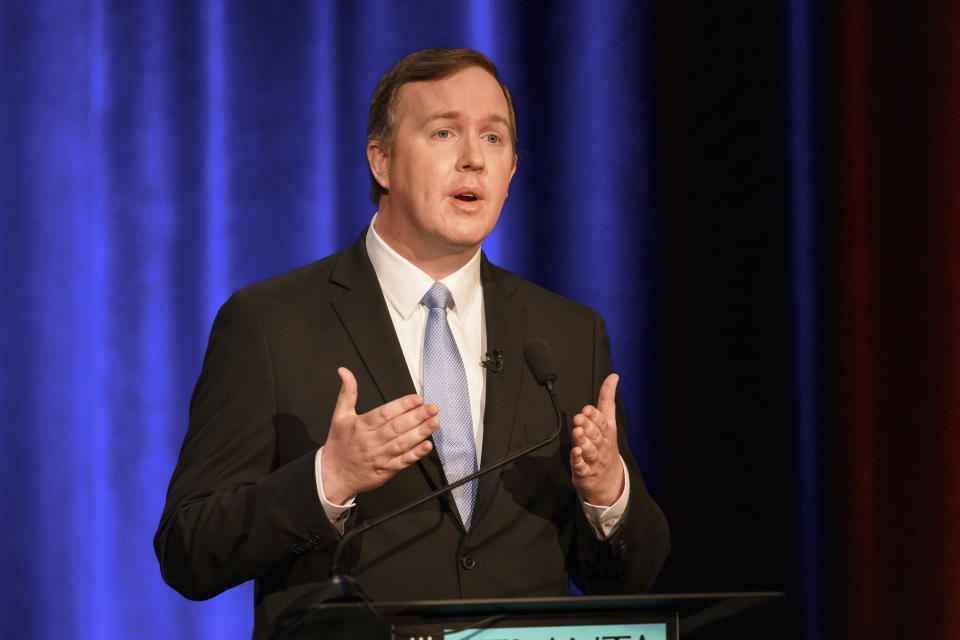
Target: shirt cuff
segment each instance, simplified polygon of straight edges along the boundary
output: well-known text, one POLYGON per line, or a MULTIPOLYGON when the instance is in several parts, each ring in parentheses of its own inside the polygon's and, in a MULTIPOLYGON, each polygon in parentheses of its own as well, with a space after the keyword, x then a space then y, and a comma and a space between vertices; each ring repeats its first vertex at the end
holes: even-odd
POLYGON ((326 498, 323 488, 321 468, 321 460, 323 447, 319 447, 315 457, 315 467, 316 485, 319 498, 324 511, 328 519, 341 536, 343 535, 346 521, 349 516, 350 509, 355 506, 355 497, 350 498, 344 505, 335 505, 326 498))
POLYGON ((601 540, 608 540, 617 529, 626 510, 630 491, 630 477, 622 457, 620 458, 624 476, 624 487, 621 495, 615 503, 609 507, 593 505, 585 501, 582 501, 584 512, 588 522, 597 538, 601 540))

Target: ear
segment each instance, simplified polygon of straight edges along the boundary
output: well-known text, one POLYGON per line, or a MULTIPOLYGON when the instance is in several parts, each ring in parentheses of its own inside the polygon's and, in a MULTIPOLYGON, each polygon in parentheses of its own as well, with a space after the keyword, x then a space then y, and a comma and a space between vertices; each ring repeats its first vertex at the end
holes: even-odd
POLYGON ((367 147, 367 157, 371 172, 373 176, 383 189, 389 190, 389 175, 390 157, 386 152, 380 141, 373 140, 368 142, 367 147))
POLYGON ((518 160, 518 157, 516 153, 514 153, 513 158, 513 163, 507 185, 509 189, 509 184, 511 183, 514 176, 516 172, 518 160))

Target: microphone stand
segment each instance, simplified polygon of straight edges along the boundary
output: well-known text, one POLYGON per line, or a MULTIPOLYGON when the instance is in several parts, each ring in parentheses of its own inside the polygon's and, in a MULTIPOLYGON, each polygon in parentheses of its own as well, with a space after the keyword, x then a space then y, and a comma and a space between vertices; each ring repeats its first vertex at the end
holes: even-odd
POLYGON ((331 577, 292 604, 284 611, 277 623, 278 636, 288 631, 308 612, 326 603, 337 601, 360 601, 366 603, 376 616, 376 612, 370 605, 370 600, 363 591, 358 581, 340 568, 340 560, 347 543, 354 538, 422 504, 452 491, 458 487, 506 465, 515 460, 557 440, 563 428, 562 414, 555 391, 555 373, 539 381, 548 391, 555 414, 556 426, 553 432, 543 441, 530 445, 492 464, 454 482, 437 489, 410 503, 402 506, 381 516, 363 523, 345 534, 337 545, 332 560, 331 577))
POLYGON ((554 431, 544 440, 524 448, 486 467, 445 486, 441 487, 409 504, 400 507, 382 516, 366 522, 346 533, 338 544, 333 556, 331 572, 334 576, 338 575, 347 576, 339 567, 341 555, 347 543, 355 537, 439 496, 446 494, 463 485, 538 449, 549 444, 558 438, 563 428, 562 415, 553 386, 553 381, 549 380, 547 386, 556 417, 556 426, 554 431))

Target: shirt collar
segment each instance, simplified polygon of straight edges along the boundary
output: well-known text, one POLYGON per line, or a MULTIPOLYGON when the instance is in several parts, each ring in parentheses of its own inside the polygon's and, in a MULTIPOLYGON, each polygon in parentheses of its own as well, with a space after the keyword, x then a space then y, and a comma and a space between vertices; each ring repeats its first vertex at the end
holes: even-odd
MULTIPOLYGON (((376 219, 375 214, 366 234, 366 248, 382 290, 388 303, 406 320, 415 311, 424 295, 434 283, 433 279, 390 247, 376 232, 374 226, 376 219)), ((440 280, 451 292, 453 299, 452 311, 462 318, 468 313, 479 298, 481 292, 480 271, 480 261, 481 253, 479 249, 474 256, 462 267, 455 272, 440 280)))

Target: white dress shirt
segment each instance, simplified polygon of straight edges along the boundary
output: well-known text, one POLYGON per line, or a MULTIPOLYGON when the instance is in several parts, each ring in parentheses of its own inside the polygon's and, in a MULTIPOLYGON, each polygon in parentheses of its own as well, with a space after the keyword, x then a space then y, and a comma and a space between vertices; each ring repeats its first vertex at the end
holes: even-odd
MULTIPOLYGON (((365 239, 367 251, 383 293, 412 380, 418 393, 422 393, 422 359, 425 328, 429 310, 419 302, 435 281, 387 245, 375 230, 376 216, 373 217, 365 239)), ((486 331, 480 267, 481 255, 479 249, 468 263, 440 281, 451 291, 453 300, 446 316, 464 364, 469 392, 478 465, 481 458, 485 399, 486 369, 480 365, 486 351, 486 331)), ((604 539, 613 533, 626 508, 629 491, 629 476, 623 464, 625 484, 620 500, 610 507, 597 506, 584 502, 582 507, 597 537, 604 539)), ((326 515, 342 534, 349 509, 355 505, 354 498, 339 506, 328 501, 323 491, 321 472, 321 448, 315 457, 317 490, 326 515)))

